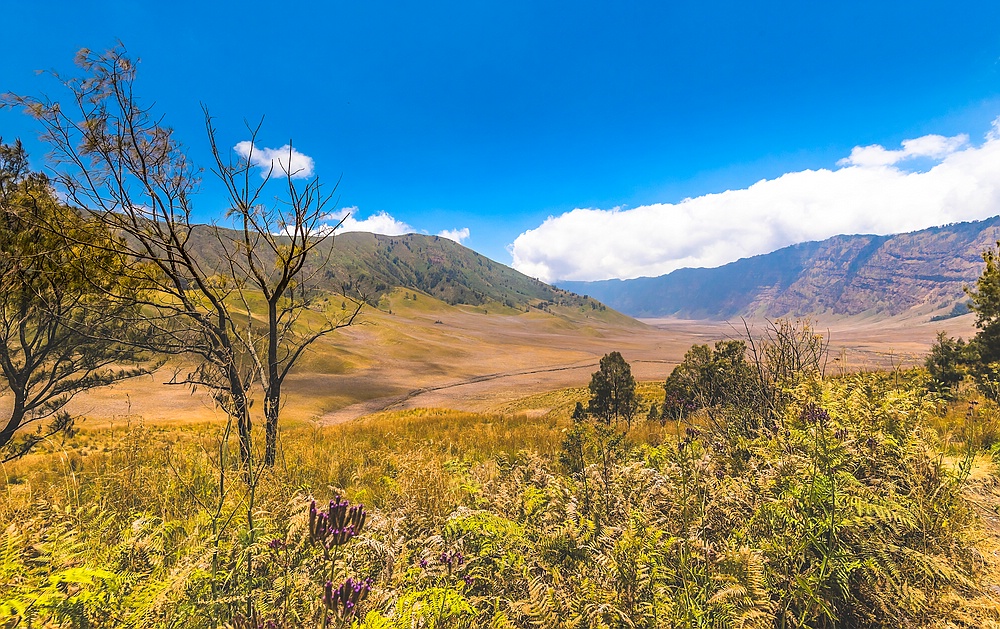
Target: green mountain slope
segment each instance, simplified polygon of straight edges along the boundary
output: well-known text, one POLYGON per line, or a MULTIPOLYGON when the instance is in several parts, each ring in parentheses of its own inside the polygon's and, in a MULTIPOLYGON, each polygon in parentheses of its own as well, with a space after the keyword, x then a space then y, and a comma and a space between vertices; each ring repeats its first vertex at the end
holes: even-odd
MULTIPOLYGON (((442 237, 416 234, 389 236, 358 232, 350 232, 328 239, 318 251, 315 262, 326 261, 321 267, 311 269, 317 288, 339 292, 345 285, 358 286, 372 303, 396 287, 421 291, 449 304, 480 305, 494 303, 517 309, 529 307, 545 310, 560 307, 605 312, 607 307, 597 301, 541 282, 483 256, 451 240, 442 237)), ((195 249, 208 267, 224 274, 229 272, 221 256, 221 246, 211 227, 198 226, 192 237, 195 249)), ((221 238, 227 238, 231 232, 220 230, 221 238)))
POLYGON ((360 280, 368 285, 377 293, 382 293, 392 287, 415 288, 451 304, 480 305, 489 302, 497 302, 513 308, 544 303, 568 306, 580 306, 593 301, 543 283, 483 256, 451 240, 437 236, 411 234, 400 236, 387 236, 364 233, 348 233, 337 236, 334 242, 326 280, 332 289, 349 280, 360 280))

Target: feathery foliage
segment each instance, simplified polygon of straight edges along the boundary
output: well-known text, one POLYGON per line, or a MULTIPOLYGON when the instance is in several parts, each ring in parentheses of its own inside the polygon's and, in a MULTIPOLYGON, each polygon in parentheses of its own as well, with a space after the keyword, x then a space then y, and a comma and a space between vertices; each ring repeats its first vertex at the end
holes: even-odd
MULTIPOLYGON (((229 505, 223 522, 215 519, 219 488, 212 480, 214 439, 204 430, 133 427, 113 434, 80 432, 62 447, 50 446, 7 470, 0 520, 0 576, 13 585, 0 593, 0 622, 94 626, 292 627, 329 625, 363 627, 911 627, 998 622, 997 608, 984 604, 982 572, 991 567, 975 544, 976 518, 964 495, 974 450, 947 459, 927 417, 938 408, 923 394, 922 381, 875 373, 803 380, 788 390, 778 425, 749 434, 705 424, 695 412, 686 425, 672 422, 619 433, 601 422, 571 421, 571 402, 551 420, 427 411, 391 413, 331 429, 290 428, 285 440, 286 460, 261 478, 250 536, 245 511, 229 505), (361 532, 344 545, 325 549, 310 541, 308 495, 325 499, 342 490, 370 513, 361 532), (348 577, 371 588, 350 615, 329 615, 322 593, 348 577), (558 456, 560 440, 583 456, 558 456), (247 554, 256 557, 251 578, 244 573, 247 554), (556 448, 531 452, 533 439, 556 448), (254 609, 245 614, 248 592, 254 609)), ((233 492, 223 502, 242 500, 233 492)))

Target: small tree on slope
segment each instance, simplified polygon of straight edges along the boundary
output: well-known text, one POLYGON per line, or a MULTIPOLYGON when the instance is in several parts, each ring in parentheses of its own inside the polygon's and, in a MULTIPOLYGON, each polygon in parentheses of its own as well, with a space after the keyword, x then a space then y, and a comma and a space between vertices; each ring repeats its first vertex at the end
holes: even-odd
POLYGON ((591 393, 588 412, 606 424, 625 420, 629 429, 639 406, 635 391, 636 385, 629 365, 619 352, 615 351, 604 356, 600 361, 600 369, 593 374, 589 389, 591 393))

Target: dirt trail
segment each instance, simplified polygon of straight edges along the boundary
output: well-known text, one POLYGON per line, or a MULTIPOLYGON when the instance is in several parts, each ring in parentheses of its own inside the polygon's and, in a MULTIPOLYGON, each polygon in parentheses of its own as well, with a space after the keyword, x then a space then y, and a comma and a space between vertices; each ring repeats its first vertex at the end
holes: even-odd
MULTIPOLYGON (((516 379, 521 377, 585 370, 595 370, 598 366, 598 361, 585 361, 577 364, 568 364, 524 370, 500 372, 476 376, 453 382, 414 389, 402 395, 388 396, 368 400, 326 413, 319 418, 318 423, 322 425, 331 425, 346 422, 370 414, 395 409, 434 406, 434 398, 431 394, 442 391, 505 379, 516 379)), ((447 396, 450 406, 459 410, 481 410, 481 405, 473 403, 470 408, 457 408, 463 405, 454 394, 447 396)), ((473 393, 462 398, 472 400, 484 399, 482 395, 477 396, 473 393)), ((644 362, 660 362, 658 361, 640 361, 644 362)))
MULTIPOLYGON (((580 323, 536 313, 517 315, 486 315, 448 309, 409 316, 374 313, 372 325, 358 326, 317 343, 311 356, 288 380, 286 416, 317 420, 322 424, 334 424, 388 409, 438 407, 481 413, 526 396, 562 389, 586 386, 602 355, 612 351, 621 351, 639 381, 663 381, 692 345, 743 336, 743 324, 717 321, 647 320, 643 326, 625 326, 591 321, 580 323)), ((216 421, 224 419, 206 392, 161 384, 170 377, 167 372, 88 392, 74 400, 66 410, 81 417, 81 425, 98 428, 141 416, 147 424, 216 421)), ((919 363, 939 329, 968 338, 975 331, 969 316, 941 322, 841 320, 815 326, 832 336, 830 372, 919 363)), ((0 394, 0 411, 10 401, 0 394)), ((760 332, 762 322, 749 322, 760 332)))
MULTIPOLYGON (((403 394, 384 396, 357 403, 325 413, 316 420, 321 425, 332 425, 350 421, 369 414, 396 409, 443 406, 458 410, 483 411, 496 404, 534 393, 539 393, 562 387, 585 386, 589 381, 590 374, 599 368, 599 358, 525 369, 504 371, 470 377, 440 384, 415 388, 403 394), (459 388, 463 391, 453 391, 459 388)), ((667 373, 675 363, 669 360, 649 359, 637 359, 632 361, 633 371, 645 379, 660 377, 659 373, 667 373)))

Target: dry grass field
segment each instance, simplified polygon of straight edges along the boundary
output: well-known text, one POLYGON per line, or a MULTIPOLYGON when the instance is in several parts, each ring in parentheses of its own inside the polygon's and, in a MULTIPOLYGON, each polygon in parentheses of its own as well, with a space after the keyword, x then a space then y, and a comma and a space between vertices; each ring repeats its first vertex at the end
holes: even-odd
MULTIPOLYGON (((614 350, 623 353, 638 381, 662 381, 693 344, 745 336, 744 322, 665 319, 634 320, 611 311, 559 308, 526 312, 496 304, 479 307, 452 306, 416 291, 396 290, 381 301, 378 309, 368 307, 361 322, 318 342, 288 382, 285 418, 334 424, 379 411, 418 408, 444 408, 475 412, 492 411, 525 396, 574 387, 585 387, 601 356, 614 350)), ((939 330, 969 339, 975 332, 972 314, 932 323, 925 317, 817 319, 814 327, 830 338, 829 373, 920 364, 939 330)), ((140 415, 149 424, 200 423, 224 418, 205 393, 167 384, 172 372, 166 368, 155 374, 89 393, 74 400, 69 410, 81 417, 81 427, 106 427, 140 415)), ((756 333, 762 332, 767 321, 745 322, 756 333)))
MULTIPOLYGON (((554 626, 570 609, 540 606, 533 600, 544 590, 552 604, 608 608, 624 588, 651 593, 650 603, 620 614, 675 619, 655 626, 692 626, 696 617, 775 619, 794 606, 808 627, 818 618, 845 618, 845 627, 865 613, 884 620, 904 614, 919 626, 1000 626, 1000 537, 996 464, 984 448, 1000 436, 1000 409, 991 404, 926 404, 915 372, 859 373, 798 388, 783 430, 747 437, 713 430, 709 415, 682 422, 636 421, 616 437, 591 422, 575 423, 570 416, 604 353, 621 351, 639 382, 640 418, 652 402, 663 401, 663 381, 692 345, 764 333, 767 321, 636 320, 593 308, 518 311, 498 305, 455 307, 411 291, 396 291, 366 313, 363 322, 319 342, 289 383, 277 464, 244 488, 220 461, 234 439, 222 436, 223 415, 204 392, 168 385, 172 369, 80 396, 71 405, 82 429, 50 440, 0 471, 0 580, 12 584, 0 597, 0 624, 75 617, 59 626, 248 626, 239 617, 250 604, 278 626, 306 626, 317 617, 317 584, 328 578, 327 563, 301 540, 308 499, 344 495, 371 508, 371 532, 339 561, 344 573, 366 569, 376 583, 363 627, 410 627, 405 600, 463 621, 438 626, 554 626), (832 586, 819 556, 829 556, 859 583, 838 594, 832 586), (831 424, 804 422, 813 396, 830 409, 831 424), (450 543, 471 558, 458 572, 442 571, 450 543), (520 544, 500 554, 476 541, 485 535, 520 544), (521 568, 555 560, 552 582, 521 568), (617 565, 636 552, 635 587, 617 565), (435 598, 444 591, 461 604, 446 614, 435 598), (553 551, 585 544, 587 556, 553 551), (573 472, 574 439, 585 467, 573 472), (814 600, 833 601, 837 612, 814 608, 814 600), (25 558, 22 548, 45 553, 43 562, 25 558), (771 528, 746 524, 770 517, 771 528), (816 548, 799 548, 813 534, 816 548)), ((830 337, 829 374, 919 364, 939 330, 968 338, 974 333, 971 316, 931 323, 924 318, 819 320, 813 326, 830 337)))

